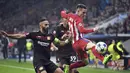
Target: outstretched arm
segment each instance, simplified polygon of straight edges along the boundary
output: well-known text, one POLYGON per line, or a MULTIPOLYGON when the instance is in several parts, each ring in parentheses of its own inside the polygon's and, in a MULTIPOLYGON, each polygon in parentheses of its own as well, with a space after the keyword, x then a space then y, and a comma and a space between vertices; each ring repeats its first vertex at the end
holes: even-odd
POLYGON ((24 34, 9 34, 4 31, 0 31, 0 34, 3 35, 7 37, 19 39, 17 38, 25 38, 27 36, 24 34))
POLYGON ((69 40, 67 39, 64 41, 62 41, 57 38, 55 38, 54 41, 55 44, 59 44, 59 45, 63 46, 68 43, 69 43, 69 40))
POLYGON ((77 27, 79 31, 80 32, 85 34, 93 32, 99 29, 96 27, 97 28, 88 29, 84 27, 82 23, 79 23, 77 26, 77 27))
POLYGON ((66 18, 67 18, 68 14, 67 15, 66 11, 61 11, 61 17, 66 18))

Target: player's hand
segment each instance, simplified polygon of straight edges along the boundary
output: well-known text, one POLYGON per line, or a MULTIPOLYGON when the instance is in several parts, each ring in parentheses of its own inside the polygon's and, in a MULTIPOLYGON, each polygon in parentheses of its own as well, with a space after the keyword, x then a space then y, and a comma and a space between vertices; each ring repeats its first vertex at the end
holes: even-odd
POLYGON ((61 38, 61 39, 65 39, 67 36, 67 34, 64 34, 61 38))
POLYGON ((70 36, 72 36, 70 31, 68 31, 60 38, 63 39, 68 39, 72 37, 70 36))
POLYGON ((99 29, 99 27, 97 27, 93 28, 94 31, 98 31, 99 29))
POLYGON ((59 49, 56 47, 51 47, 51 49, 50 47, 51 51, 57 51, 59 49))
POLYGON ((5 31, 1 30, 0 33, 0 35, 8 36, 8 35, 5 31))

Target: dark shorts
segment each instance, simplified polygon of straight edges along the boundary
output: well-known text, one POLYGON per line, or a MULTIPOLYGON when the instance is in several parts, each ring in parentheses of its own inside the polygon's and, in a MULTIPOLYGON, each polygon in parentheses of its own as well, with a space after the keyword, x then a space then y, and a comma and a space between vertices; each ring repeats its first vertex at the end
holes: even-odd
POLYGON ((74 49, 78 55, 78 57, 80 60, 88 58, 88 54, 87 54, 85 49, 87 44, 92 41, 89 40, 84 38, 83 38, 81 39, 80 39, 73 44, 72 44, 74 49))
POLYGON ((40 62, 35 62, 34 66, 35 70, 36 73, 40 73, 45 70, 47 73, 54 73, 55 71, 58 67, 59 66, 55 65, 51 60, 48 64, 42 64, 45 62, 42 62, 38 61, 40 62))
POLYGON ((76 54, 71 54, 73 55, 63 56, 56 56, 56 59, 57 63, 65 64, 70 65, 72 63, 76 62, 78 59, 76 54))

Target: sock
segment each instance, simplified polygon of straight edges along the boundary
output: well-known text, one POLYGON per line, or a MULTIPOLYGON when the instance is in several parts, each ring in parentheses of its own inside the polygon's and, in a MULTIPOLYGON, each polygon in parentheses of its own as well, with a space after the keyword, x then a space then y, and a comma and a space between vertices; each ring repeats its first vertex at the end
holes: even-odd
POLYGON ((78 68, 81 67, 86 66, 85 62, 80 61, 78 62, 72 63, 70 66, 70 70, 74 68, 78 68))
POLYGON ((104 56, 98 52, 96 51, 95 47, 95 46, 91 48, 93 49, 91 49, 93 53, 95 56, 96 57, 102 61, 103 63, 104 57, 104 56))

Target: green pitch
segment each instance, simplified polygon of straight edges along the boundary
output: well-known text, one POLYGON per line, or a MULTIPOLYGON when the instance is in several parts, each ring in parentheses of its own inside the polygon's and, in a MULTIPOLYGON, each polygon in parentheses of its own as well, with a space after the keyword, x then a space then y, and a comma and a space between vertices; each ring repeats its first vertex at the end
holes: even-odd
MULTIPOLYGON (((15 60, 0 60, 0 73, 35 73, 35 71, 34 70, 31 62, 23 63, 19 63, 15 60)), ((108 69, 101 69, 97 68, 96 70, 96 68, 92 68, 84 67, 85 68, 80 68, 79 71, 81 73, 130 73, 130 70, 122 71, 115 71, 108 69)))

